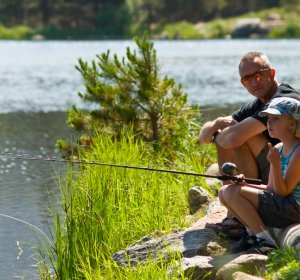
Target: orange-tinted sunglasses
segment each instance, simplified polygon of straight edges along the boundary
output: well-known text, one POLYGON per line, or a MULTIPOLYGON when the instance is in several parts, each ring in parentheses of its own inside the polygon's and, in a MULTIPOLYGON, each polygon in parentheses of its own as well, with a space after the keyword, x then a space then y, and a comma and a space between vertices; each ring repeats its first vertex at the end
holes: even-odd
POLYGON ((250 83, 254 78, 256 79, 261 78, 263 77, 263 73, 272 69, 267 68, 265 69, 261 69, 254 73, 255 74, 244 76, 245 77, 241 78, 241 82, 244 84, 250 83))

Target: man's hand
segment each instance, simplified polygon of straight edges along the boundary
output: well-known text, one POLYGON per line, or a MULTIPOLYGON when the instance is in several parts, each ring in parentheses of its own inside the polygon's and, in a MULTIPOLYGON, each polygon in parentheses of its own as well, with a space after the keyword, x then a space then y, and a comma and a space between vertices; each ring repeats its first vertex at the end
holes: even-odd
POLYGON ((211 139, 214 133, 218 131, 218 130, 222 130, 227 127, 231 126, 237 123, 231 116, 228 116, 224 117, 220 117, 212 121, 206 122, 203 126, 200 132, 199 137, 199 142, 203 144, 206 144, 211 143, 211 139))
POLYGON ((216 126, 217 130, 220 129, 222 130, 227 127, 237 124, 237 121, 235 120, 230 116, 225 116, 227 117, 218 117, 215 121, 215 128, 216 126))

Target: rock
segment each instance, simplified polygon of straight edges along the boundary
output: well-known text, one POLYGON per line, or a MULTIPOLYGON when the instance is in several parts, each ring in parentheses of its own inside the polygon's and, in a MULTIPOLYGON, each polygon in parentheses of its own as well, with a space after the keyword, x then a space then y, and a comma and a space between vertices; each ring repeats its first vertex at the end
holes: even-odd
POLYGON ((232 279, 233 280, 262 280, 265 278, 262 278, 254 276, 241 272, 235 272, 234 274, 233 272, 232 279))
POLYGON ((32 36, 31 39, 32 40, 37 41, 41 41, 46 39, 44 35, 38 34, 36 34, 32 36))
MULTIPOLYGON (((181 266, 184 272, 184 275, 189 279, 207 279, 217 279, 221 280, 233 279, 233 274, 236 271, 243 270, 254 274, 259 271, 264 273, 264 266, 268 256, 257 255, 255 254, 251 255, 233 254, 226 255, 217 257, 207 256, 197 256, 190 258, 182 258, 181 262, 181 266)), ((251 277, 250 275, 243 273, 243 276, 251 277)), ((240 274, 235 277, 242 277, 240 274)), ((259 278, 254 277, 253 280, 259 278)))
POLYGON ((206 215, 202 218, 197 221, 191 225, 190 229, 196 229, 205 228, 206 223, 216 223, 221 221, 226 217, 227 213, 227 208, 222 205, 221 204, 218 198, 215 199, 209 203, 209 205, 206 210, 206 215))
POLYGON ((269 13, 266 17, 266 20, 269 21, 276 21, 281 20, 281 17, 278 13, 273 12, 269 13))
POLYGON ((208 192, 201 188, 202 187, 195 186, 191 188, 188 193, 188 201, 190 208, 191 215, 197 212, 202 206, 204 203, 208 202, 209 198, 209 196, 208 192))
POLYGON ((260 18, 245 18, 237 20, 235 29, 232 33, 232 37, 235 38, 259 38, 266 37, 266 36, 272 29, 282 27, 286 24, 284 20, 281 18, 279 14, 275 13, 270 13, 266 16, 265 20, 261 20, 260 18))
POLYGON ((262 23, 266 28, 266 29, 270 30, 277 27, 283 27, 285 25, 285 21, 283 20, 279 14, 275 13, 269 13, 266 18, 266 21, 262 23))
POLYGON ((235 38, 246 38, 253 37, 253 35, 257 35, 262 36, 267 34, 267 30, 265 30, 262 26, 261 20, 258 18, 242 18, 244 19, 239 19, 236 23, 236 27, 234 31, 232 33, 232 37, 235 38))
POLYGON ((223 266, 216 274, 215 280, 230 280, 233 278, 232 276, 234 272, 241 271, 252 275, 256 275, 258 273, 262 274, 265 272, 266 268, 265 266, 268 258, 267 256, 255 254, 244 254, 246 255, 241 255, 223 266))
POLYGON ((214 279, 214 275, 212 275, 211 271, 213 270, 213 266, 211 263, 213 259, 212 257, 206 256, 195 256, 191 258, 182 258, 181 262, 181 266, 184 272, 185 277, 192 280, 200 280, 205 279, 207 280, 214 279))
MULTIPOLYGON (((206 178, 206 183, 210 189, 214 190, 214 191, 217 196, 217 186, 221 185, 220 184, 220 181, 216 178, 206 178)), ((208 169, 205 174, 208 175, 217 176, 221 175, 220 172, 219 167, 217 163, 213 163, 208 169)))
POLYGON ((215 242, 212 241, 207 244, 206 252, 207 252, 209 256, 218 256, 223 255, 226 251, 226 249, 221 246, 216 242, 215 242))
POLYGON ((129 263, 134 266, 138 262, 146 261, 150 256, 153 260, 164 259, 169 259, 169 255, 172 253, 178 253, 185 257, 195 257, 200 251, 203 255, 206 250, 207 245, 210 241, 216 239, 216 234, 213 230, 209 229, 199 229, 195 230, 187 230, 176 233, 171 234, 157 238, 149 240, 141 244, 135 244, 131 246, 124 250, 118 252, 113 255, 113 259, 115 260, 118 265, 128 265, 129 263))

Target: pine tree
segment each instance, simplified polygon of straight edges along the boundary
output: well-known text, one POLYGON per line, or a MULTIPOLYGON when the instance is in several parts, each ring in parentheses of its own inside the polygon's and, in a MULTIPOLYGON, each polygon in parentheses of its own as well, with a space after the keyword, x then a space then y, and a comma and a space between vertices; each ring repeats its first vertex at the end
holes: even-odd
MULTIPOLYGON (((187 105, 187 94, 184 94, 181 85, 176 85, 174 80, 167 77, 160 78, 159 73, 158 61, 154 45, 144 35, 143 39, 134 38, 138 50, 131 51, 128 46, 125 58, 119 59, 116 55, 111 56, 109 51, 97 56, 97 61, 93 60, 90 64, 80 59, 77 68, 83 78, 85 85, 85 92, 78 95, 84 100, 99 104, 99 108, 85 112, 74 107, 68 111, 68 125, 83 133, 81 143, 88 144, 90 135, 96 130, 114 135, 117 139, 122 129, 129 128, 133 130, 133 134, 145 141, 151 143, 155 151, 162 151, 168 157, 177 151, 183 151, 185 140, 189 136, 191 121, 196 117, 197 109, 187 105)), ((60 140, 58 146, 65 149, 70 147, 60 140)))

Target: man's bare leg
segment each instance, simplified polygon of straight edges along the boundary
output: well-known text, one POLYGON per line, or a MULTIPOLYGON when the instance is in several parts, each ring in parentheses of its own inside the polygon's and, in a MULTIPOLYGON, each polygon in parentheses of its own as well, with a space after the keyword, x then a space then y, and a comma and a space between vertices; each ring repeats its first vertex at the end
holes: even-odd
POLYGON ((251 178, 258 178, 259 174, 257 162, 257 157, 262 150, 268 142, 266 138, 262 135, 258 135, 248 140, 245 144, 238 148, 234 149, 234 161, 238 168, 240 173, 244 174, 246 177, 251 178))
MULTIPOLYGON (((217 144, 216 143, 216 147, 218 163, 220 173, 222 173, 221 166, 226 162, 230 162, 234 163, 234 151, 230 149, 225 149, 217 144)), ((231 182, 225 183, 227 182, 223 182, 223 184, 227 184, 231 182)))

